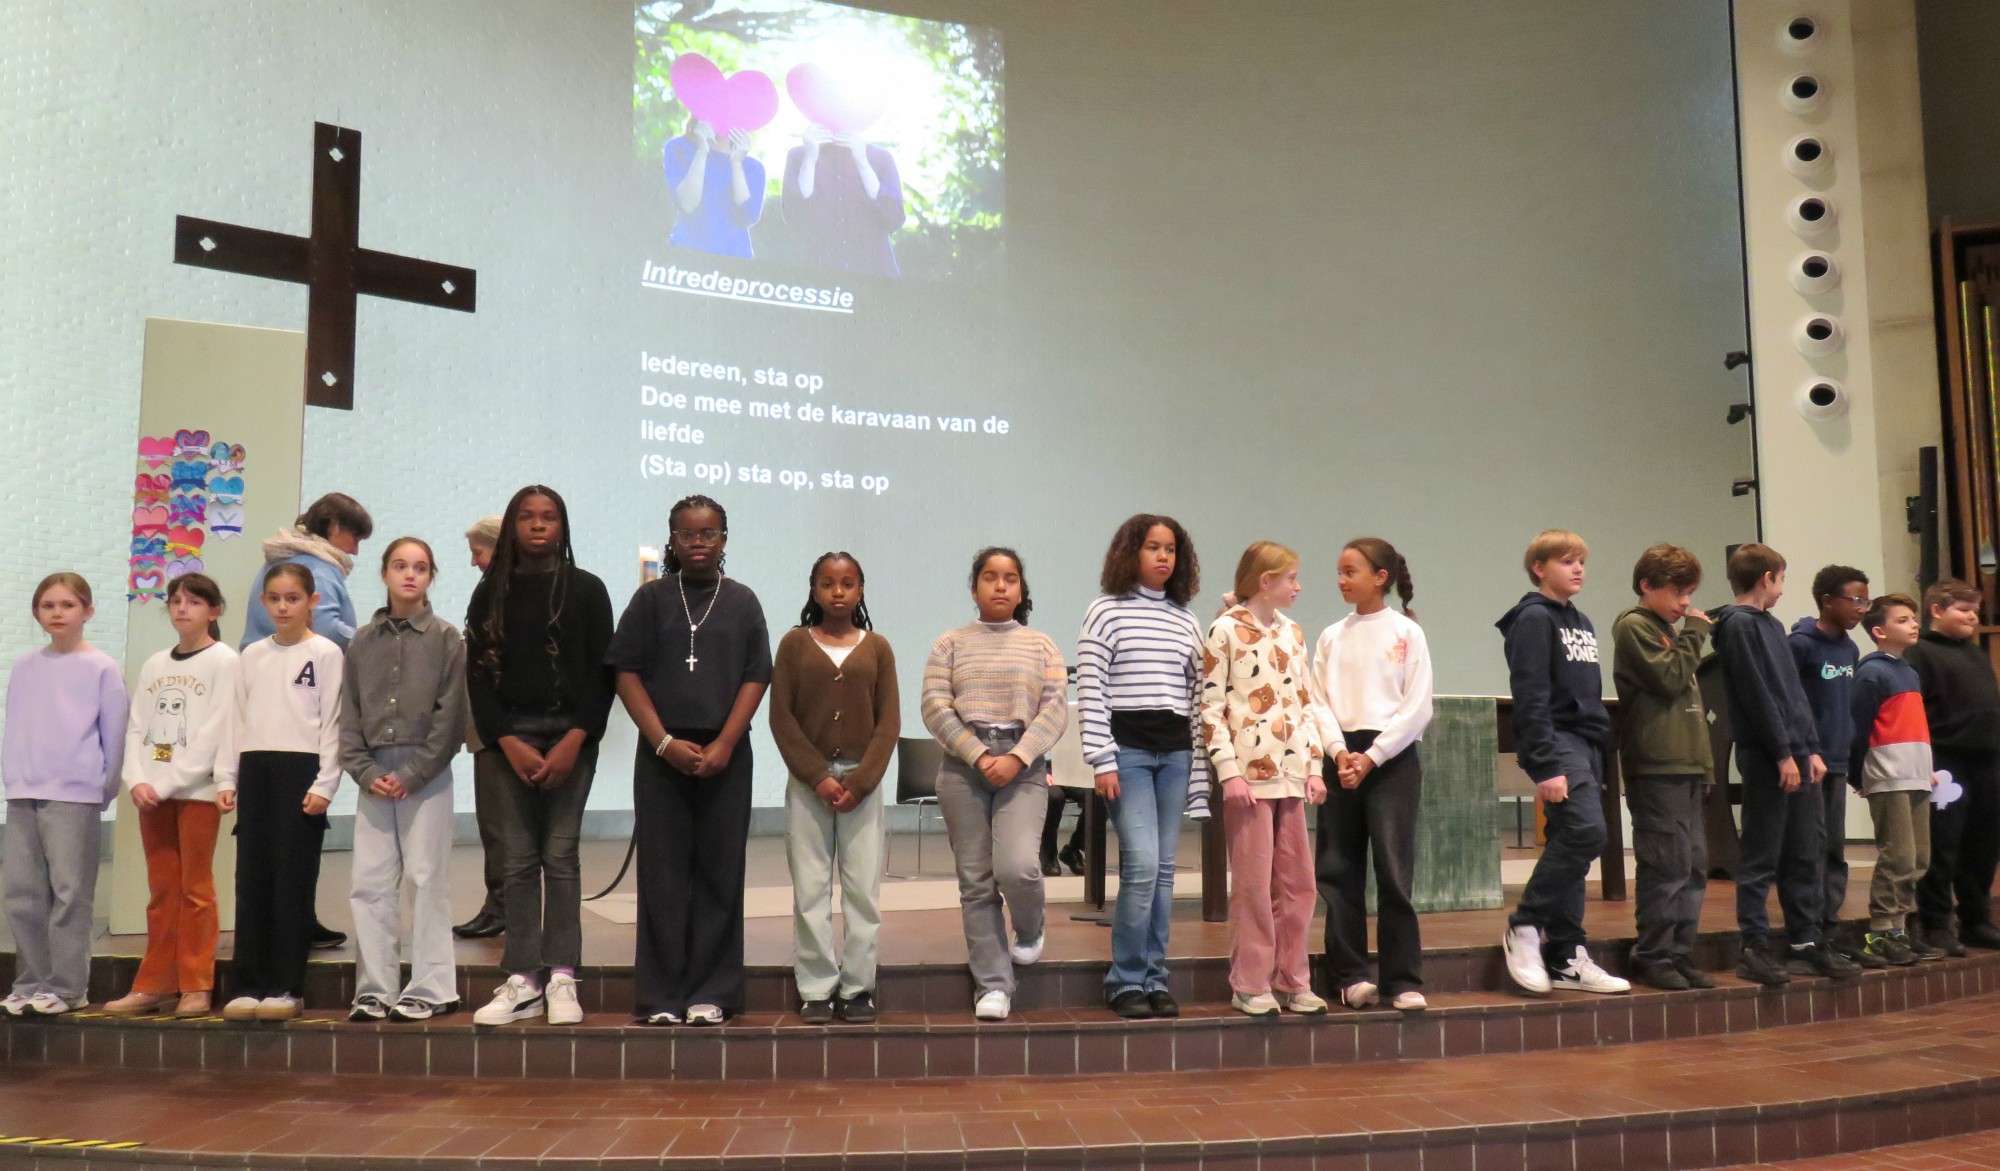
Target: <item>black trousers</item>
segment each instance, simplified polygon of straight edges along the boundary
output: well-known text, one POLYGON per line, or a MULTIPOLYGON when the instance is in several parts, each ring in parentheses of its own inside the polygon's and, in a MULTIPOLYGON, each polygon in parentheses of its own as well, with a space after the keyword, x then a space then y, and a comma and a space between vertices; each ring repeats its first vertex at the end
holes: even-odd
POLYGON ((1051 785, 1041 840, 1040 855, 1045 864, 1056 859, 1058 855, 1057 845, 1065 802, 1072 802, 1078 805, 1078 814, 1067 845, 1079 850, 1083 849, 1087 819, 1087 805, 1090 795, 1084 791, 1051 785))
POLYGON ((1830 772, 1822 782, 1824 842, 1821 921, 1823 938, 1831 941, 1839 930, 1841 910, 1846 896, 1850 869, 1845 858, 1847 801, 1849 787, 1847 775, 1830 772))
POLYGON ((2000 861, 2000 756, 1934 749, 1934 768, 1949 773, 1964 791, 1962 796, 1942 809, 1931 807, 1931 851, 1929 868, 1917 886, 1919 917, 1925 929, 1943 929, 1956 922, 1966 928, 1992 922, 1990 893, 2000 861))
POLYGON ((1704 775, 1647 775, 1627 777, 1625 794, 1634 829, 1633 846, 1637 864, 1636 887, 1637 938, 1631 953, 1633 960, 1660 963, 1689 955, 1698 935, 1700 916, 1705 898, 1707 862, 1703 817, 1704 775))
POLYGON ((1743 779, 1741 830, 1741 860, 1736 876, 1738 925, 1746 944, 1771 934, 1766 903, 1772 884, 1776 883, 1789 943, 1799 945, 1821 942, 1825 805, 1821 791, 1810 782, 1806 763, 1799 763, 1803 783, 1789 794, 1780 787, 1777 759, 1755 745, 1737 744, 1737 764, 1743 779))
POLYGON ((327 818, 304 814, 302 806, 320 766, 316 753, 254 751, 242 753, 238 779, 236 893, 237 906, 234 938, 233 993, 237 996, 303 996, 306 967, 314 921, 314 894, 327 818))
MULTIPOLYGON (((634 795, 637 848, 637 937, 635 949, 635 1016, 640 1019, 664 1011, 683 1016, 690 1005, 711 1004, 734 1016, 744 1005, 744 881, 752 789, 752 751, 747 739, 738 745, 727 768, 715 777, 697 778, 676 771, 642 745, 636 753, 634 795)), ((715 739, 714 731, 670 729, 674 736, 705 744, 715 739)))
MULTIPOLYGON (((1328 908, 1324 941, 1328 967, 1337 991, 1367 978, 1367 922, 1365 905, 1368 863, 1372 854, 1377 893, 1378 985, 1385 997, 1422 987, 1419 921, 1412 899, 1416 844, 1416 824, 1422 793, 1422 768, 1414 745, 1371 770, 1355 789, 1341 787, 1331 756, 1324 764, 1328 797, 1318 812, 1316 874, 1319 891, 1328 908)), ((1375 731, 1346 732, 1347 751, 1363 752, 1375 741, 1375 731)))

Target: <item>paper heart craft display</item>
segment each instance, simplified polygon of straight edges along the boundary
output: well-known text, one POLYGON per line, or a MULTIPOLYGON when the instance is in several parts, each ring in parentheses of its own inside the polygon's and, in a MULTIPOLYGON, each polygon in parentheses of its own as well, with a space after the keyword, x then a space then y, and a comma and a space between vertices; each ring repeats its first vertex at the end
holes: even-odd
POLYGON ((208 464, 206 459, 198 460, 183 459, 173 464, 171 470, 171 486, 178 489, 184 487, 201 488, 205 487, 208 477, 208 464))
POLYGON ((832 68, 813 61, 794 66, 786 75, 786 89, 795 107, 810 121, 837 133, 860 133, 878 121, 887 110, 888 92, 872 77, 855 68, 832 68))
POLYGON ((675 59, 670 69, 669 78, 675 97, 698 119, 709 124, 719 138, 726 139, 732 129, 755 131, 770 123, 777 113, 779 104, 776 86, 768 75, 756 70, 745 70, 726 77, 713 61, 698 52, 685 52, 675 59))
POLYGON ((195 555, 170 559, 165 565, 165 577, 168 582, 187 574, 203 572, 204 566, 202 560, 195 555))
POLYGON ((173 494, 169 502, 169 525, 198 525, 204 522, 207 505, 207 501, 203 493, 190 493, 178 492, 173 494))
POLYGON ((216 476, 208 481, 207 488, 209 495, 218 500, 241 502, 244 490, 244 478, 239 476, 216 476))
POLYGON ((173 438, 165 437, 143 438, 139 441, 139 459, 149 467, 157 468, 168 461, 175 454, 176 448, 173 438))
POLYGON ((157 532, 163 532, 169 523, 169 514, 166 505, 158 506, 143 506, 135 508, 133 514, 134 534, 157 532))
POLYGON ((144 558, 163 558, 166 551, 166 540, 164 536, 139 537, 134 536, 131 546, 131 557, 135 564, 144 558))
POLYGON ((244 520, 243 505, 212 501, 208 508, 206 519, 209 532, 219 540, 226 540, 242 535, 244 520))
POLYGON ((174 440, 175 450, 181 454, 196 456, 207 459, 210 445, 210 436, 206 430, 180 430, 175 433, 174 440))
POLYGON ((135 479, 135 500, 143 503, 165 500, 171 483, 169 474, 149 475, 141 472, 135 479))
POLYGON ((198 552, 206 541, 206 531, 200 527, 175 526, 168 529, 166 535, 167 548, 171 552, 198 552))

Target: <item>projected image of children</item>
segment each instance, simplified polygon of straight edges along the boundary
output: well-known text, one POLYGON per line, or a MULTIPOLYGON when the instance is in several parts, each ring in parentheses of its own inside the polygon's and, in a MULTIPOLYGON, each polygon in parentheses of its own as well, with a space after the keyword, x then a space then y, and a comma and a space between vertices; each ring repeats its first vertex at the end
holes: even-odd
POLYGON ((1003 129, 1000 43, 991 30, 844 7, 819 0, 644 0, 635 7, 634 146, 648 173, 649 197, 673 247, 700 253, 869 276, 944 279, 997 272, 1001 252, 1003 129))

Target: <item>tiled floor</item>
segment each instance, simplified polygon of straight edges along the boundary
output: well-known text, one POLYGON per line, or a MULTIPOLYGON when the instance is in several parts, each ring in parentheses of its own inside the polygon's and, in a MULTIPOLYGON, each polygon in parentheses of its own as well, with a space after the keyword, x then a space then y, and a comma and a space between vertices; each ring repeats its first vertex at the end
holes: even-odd
POLYGON ((1312 1068, 1102 1077, 997 1077, 919 1081, 660 1084, 187 1074, 171 1078, 100 1071, 8 1070, 0 1073, 0 1134, 138 1141, 152 1154, 213 1152, 348 1167, 359 1157, 601 1160, 715 1166, 718 1159, 762 1167, 815 1157, 864 1165, 930 1165, 928 1154, 964 1166, 966 1152, 987 1152, 1014 1167, 1072 1165, 1085 1145, 1100 1162, 1197 1155, 1221 1165, 1332 1167, 1339 1147, 1374 1147, 1354 1168, 1432 1165, 1485 1168, 1735 1165, 2000 1125, 2000 1101, 1988 1101, 2000 1072, 2000 995, 1930 1009, 1756 1033, 1586 1050, 1312 1068))
POLYGON ((2000 1131, 1990 1130, 1880 1148, 1875 1150, 1804 1159, 1777 1164, 1755 1164, 1737 1168, 1732 1171, 2000 1171, 2000 1131))

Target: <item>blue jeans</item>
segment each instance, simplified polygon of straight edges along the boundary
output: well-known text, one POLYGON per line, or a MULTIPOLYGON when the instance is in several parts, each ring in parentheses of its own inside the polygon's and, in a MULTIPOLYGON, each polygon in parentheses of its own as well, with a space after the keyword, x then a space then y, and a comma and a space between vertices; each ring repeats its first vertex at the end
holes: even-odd
POLYGON ((1121 747, 1116 756, 1120 796, 1110 804, 1119 842, 1119 887, 1112 930, 1112 962, 1105 981, 1107 996, 1126 990, 1165 991, 1168 983, 1165 955, 1169 936, 1177 851, 1192 762, 1191 750, 1162 753, 1121 747))

